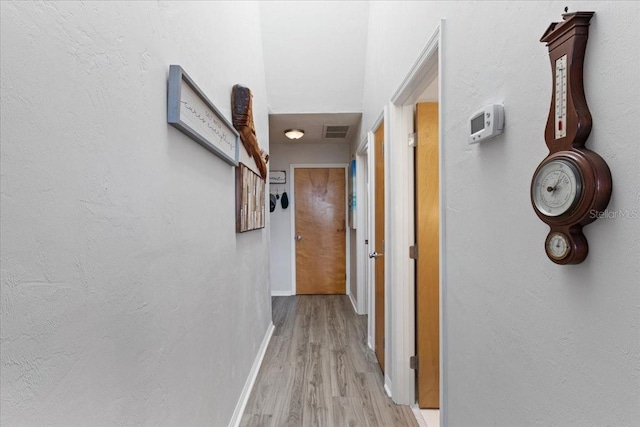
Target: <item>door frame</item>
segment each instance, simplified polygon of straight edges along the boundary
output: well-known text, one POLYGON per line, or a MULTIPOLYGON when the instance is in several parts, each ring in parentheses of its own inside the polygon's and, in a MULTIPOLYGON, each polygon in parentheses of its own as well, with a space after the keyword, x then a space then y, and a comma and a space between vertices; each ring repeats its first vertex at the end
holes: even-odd
MULTIPOLYGON (((371 350, 375 351, 375 329, 377 326, 375 323, 375 260, 368 257, 369 249, 374 247, 375 237, 375 147, 375 137, 374 133, 385 120, 387 107, 379 115, 368 132, 366 140, 368 156, 368 169, 367 167, 369 187, 367 192, 368 202, 368 211, 366 214, 368 218, 368 229, 367 229, 369 245, 365 246, 364 261, 368 279, 367 288, 368 302, 367 300, 368 320, 368 345, 371 350)), ((385 286, 388 275, 388 265, 387 258, 383 257, 385 264, 385 286)), ((385 163, 385 190, 387 187, 387 166, 385 163)), ((387 298, 385 298, 385 316, 388 311, 387 298)), ((388 346, 385 352, 385 360, 388 360, 388 346)), ((386 336, 388 321, 385 321, 385 335, 386 336)), ((385 221, 385 234, 388 225, 385 221)), ((385 210, 387 209, 387 205, 385 201, 385 210)), ((385 128, 385 138, 387 131, 385 128)))
POLYGON ((290 219, 291 223, 290 234, 290 241, 292 245, 291 254, 291 282, 292 284, 291 295, 297 295, 296 270, 296 256, 295 237, 296 233, 295 226, 295 169, 302 168, 344 168, 345 180, 344 198, 345 202, 345 248, 346 295, 350 296, 350 264, 349 260, 350 248, 350 231, 348 221, 348 173, 349 163, 334 163, 332 164, 290 164, 290 202, 290 219))
POLYGON ((356 152, 356 192, 357 196, 356 201, 356 254, 357 258, 356 269, 356 287, 357 291, 356 310, 357 314, 364 315, 370 313, 369 308, 369 291, 368 286, 370 279, 368 251, 369 245, 365 244, 365 240, 369 240, 369 204, 371 199, 368 191, 369 169, 369 136, 368 133, 358 146, 356 152))
MULTIPOLYGON (((415 355, 415 263, 408 255, 408 248, 415 243, 415 221, 414 166, 413 161, 414 151, 408 136, 414 132, 414 103, 430 83, 437 78, 439 88, 443 89, 444 71, 442 56, 442 35, 445 22, 442 18, 423 50, 388 104, 389 118, 389 154, 390 168, 389 205, 396 206, 396 214, 390 213, 389 228, 386 233, 389 237, 390 272, 388 281, 390 314, 387 318, 389 345, 391 351, 390 366, 392 382, 389 386, 393 400, 400 404, 412 404, 416 403, 415 382, 415 371, 409 367, 409 358, 415 355)), ((446 332, 447 326, 443 302, 446 298, 445 252, 445 229, 446 213, 444 168, 445 144, 442 107, 438 115, 439 128, 440 228, 439 244, 440 248, 439 278, 440 300, 440 379, 441 425, 446 425, 447 391, 446 363, 447 359, 446 332)), ((443 105, 443 97, 440 91, 438 102, 443 105)))

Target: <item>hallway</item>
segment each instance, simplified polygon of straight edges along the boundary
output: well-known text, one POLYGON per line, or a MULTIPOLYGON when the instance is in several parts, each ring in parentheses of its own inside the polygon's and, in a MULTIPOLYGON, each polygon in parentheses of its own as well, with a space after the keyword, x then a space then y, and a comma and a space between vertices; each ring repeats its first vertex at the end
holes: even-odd
MULTIPOLYGON (((0 0, 0 427, 102 427, 379 426, 498 427, 561 426, 565 427, 640 426, 640 151, 635 123, 640 113, 640 1, 519 2, 350 0, 342 1, 44 1, 0 0), (343 244, 329 252, 298 223, 297 170, 346 169, 343 202, 347 217, 333 228, 343 244), (301 259, 315 264, 334 252, 346 257, 336 277, 347 289, 331 296, 297 296, 301 259), (438 101, 423 139, 417 105, 438 101), (262 178, 245 187, 241 176, 249 170, 262 178), (262 228, 243 231, 250 211, 262 228), (233 97, 236 84, 250 90, 250 97, 233 97), (495 110, 503 113, 502 133, 497 133, 495 110), (420 161, 427 138, 431 162, 420 161), (419 402, 426 390, 436 404, 419 402), (588 253, 581 264, 564 264, 588 253), (433 286, 420 286, 426 273, 433 286), (420 184, 431 173, 430 186, 420 184)), ((311 210, 322 216, 335 206, 323 203, 311 210)))
POLYGON ((366 345, 366 317, 356 315, 346 295, 273 297, 273 314, 275 329, 241 422, 241 427, 294 426, 329 426, 333 427, 350 426, 418 426, 409 406, 396 406, 383 390, 382 376, 374 354, 366 345))

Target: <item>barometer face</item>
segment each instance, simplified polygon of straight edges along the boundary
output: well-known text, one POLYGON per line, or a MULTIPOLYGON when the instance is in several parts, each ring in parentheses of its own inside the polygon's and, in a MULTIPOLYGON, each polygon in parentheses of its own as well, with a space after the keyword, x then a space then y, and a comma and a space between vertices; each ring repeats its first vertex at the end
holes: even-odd
POLYGON ((580 174, 576 166, 568 160, 560 159, 554 159, 542 165, 537 173, 534 177, 532 188, 532 199, 537 210, 542 214, 549 217, 557 217, 568 212, 576 205, 580 198, 582 189, 580 174))

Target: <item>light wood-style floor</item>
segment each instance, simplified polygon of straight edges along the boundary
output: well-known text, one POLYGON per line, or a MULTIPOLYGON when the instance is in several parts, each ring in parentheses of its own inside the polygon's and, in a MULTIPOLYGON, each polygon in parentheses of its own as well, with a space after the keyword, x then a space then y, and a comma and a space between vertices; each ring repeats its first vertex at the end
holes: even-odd
POLYGON ((366 317, 356 315, 346 295, 273 297, 273 313, 275 330, 241 421, 240 427, 304 427, 308 426, 347 427, 366 426, 373 427, 418 426, 410 407, 395 405, 384 391, 382 374, 374 354, 368 347, 366 341, 366 317))

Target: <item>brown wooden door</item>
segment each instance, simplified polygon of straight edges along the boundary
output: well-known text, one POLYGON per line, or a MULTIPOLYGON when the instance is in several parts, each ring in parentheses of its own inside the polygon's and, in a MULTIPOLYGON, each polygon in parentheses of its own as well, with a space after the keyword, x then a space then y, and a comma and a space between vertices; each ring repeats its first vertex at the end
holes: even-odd
POLYGON ((346 290, 346 223, 345 168, 295 168, 294 173, 294 189, 296 245, 296 294, 344 294, 346 290))
POLYGON ((374 258, 375 266, 374 270, 375 292, 375 352, 383 373, 385 369, 385 277, 384 252, 385 216, 384 169, 384 124, 381 124, 374 134, 374 162, 375 166, 374 179, 374 204, 375 214, 374 233, 375 237, 374 242, 374 252, 379 255, 374 258))
POLYGON ((418 258, 416 262, 416 279, 417 353, 419 361, 418 366, 418 403, 420 408, 439 408, 439 238, 439 172, 438 103, 418 103, 416 109, 417 146, 415 160, 416 222, 416 239, 418 250, 418 258))

